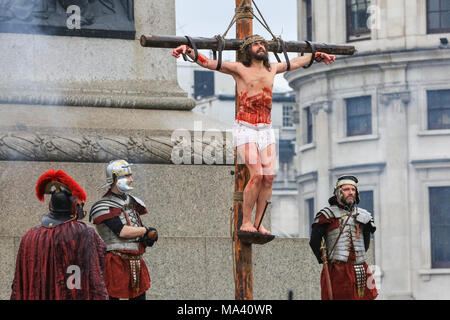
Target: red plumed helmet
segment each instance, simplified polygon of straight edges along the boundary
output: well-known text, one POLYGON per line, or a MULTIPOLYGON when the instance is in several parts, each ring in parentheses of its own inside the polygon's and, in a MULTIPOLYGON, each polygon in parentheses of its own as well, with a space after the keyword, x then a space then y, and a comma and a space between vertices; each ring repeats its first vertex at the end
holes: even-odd
POLYGON ((36 187, 36 194, 38 199, 43 202, 45 194, 51 194, 53 185, 57 189, 62 187, 68 190, 72 193, 72 196, 82 202, 86 201, 87 197, 86 193, 76 181, 61 170, 55 171, 55 169, 51 169, 43 174, 38 180, 36 187))

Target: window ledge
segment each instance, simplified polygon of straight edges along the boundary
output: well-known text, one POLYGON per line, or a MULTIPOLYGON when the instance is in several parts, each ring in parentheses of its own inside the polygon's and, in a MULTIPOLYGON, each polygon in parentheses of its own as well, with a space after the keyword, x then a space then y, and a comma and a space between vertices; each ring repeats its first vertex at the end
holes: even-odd
POLYGON ((437 268, 433 269, 420 269, 418 273, 419 273, 420 278, 424 281, 429 281, 433 275, 450 275, 450 268, 437 268))
POLYGON ((441 136, 450 135, 450 129, 442 129, 440 130, 427 130, 419 131, 418 136, 441 136))
POLYGON ((316 144, 314 143, 310 143, 299 147, 297 152, 305 152, 309 150, 315 149, 316 148, 316 144))
POLYGON ((337 140, 337 144, 350 143, 364 141, 378 140, 380 136, 376 135, 362 135, 360 136, 356 136, 341 138, 337 140))
POLYGON ((352 42, 363 41, 367 40, 371 40, 371 36, 370 32, 368 33, 363 33, 359 35, 352 35, 348 36, 347 42, 351 43, 352 42))

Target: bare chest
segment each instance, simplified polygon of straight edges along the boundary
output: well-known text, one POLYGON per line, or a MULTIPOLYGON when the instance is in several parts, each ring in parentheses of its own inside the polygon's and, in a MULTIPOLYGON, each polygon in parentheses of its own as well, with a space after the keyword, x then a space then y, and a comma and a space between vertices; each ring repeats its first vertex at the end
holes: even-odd
POLYGON ((237 82, 238 91, 244 91, 251 95, 254 93, 260 92, 263 88, 267 88, 272 89, 274 81, 274 74, 266 70, 252 70, 250 69, 243 73, 240 78, 237 82))

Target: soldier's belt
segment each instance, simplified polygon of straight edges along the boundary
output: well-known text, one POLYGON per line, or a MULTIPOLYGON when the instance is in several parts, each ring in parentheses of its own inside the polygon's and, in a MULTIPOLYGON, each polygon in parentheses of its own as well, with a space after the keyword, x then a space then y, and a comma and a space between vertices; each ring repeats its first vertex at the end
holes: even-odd
POLYGON ((137 255, 131 254, 123 253, 116 251, 109 251, 112 253, 122 258, 122 259, 129 260, 139 260, 143 257, 141 255, 137 255))
POLYGON ((125 260, 128 260, 129 265, 130 269, 130 277, 131 287, 136 289, 136 292, 140 291, 139 290, 140 281, 141 269, 141 265, 140 260, 142 256, 140 255, 129 254, 123 253, 116 251, 110 251, 114 254, 120 257, 125 260))
POLYGON ((357 264, 356 261, 342 261, 334 259, 333 259, 328 262, 330 264, 348 264, 353 265, 357 264))

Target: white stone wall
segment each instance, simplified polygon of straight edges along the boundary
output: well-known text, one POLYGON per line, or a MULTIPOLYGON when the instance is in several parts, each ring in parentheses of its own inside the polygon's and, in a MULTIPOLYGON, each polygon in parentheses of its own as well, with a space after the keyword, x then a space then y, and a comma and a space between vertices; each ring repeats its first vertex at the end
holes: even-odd
MULTIPOLYGON (((310 224, 304 203, 306 199, 314 197, 317 211, 326 204, 338 175, 351 173, 359 177, 359 190, 373 190, 375 222, 378 227, 375 237, 375 264, 379 267, 381 280, 380 299, 406 298, 427 299, 449 299, 450 269, 431 269, 430 213, 429 209, 428 186, 450 186, 450 130, 427 131, 427 90, 450 89, 450 48, 440 48, 440 37, 450 38, 450 34, 426 34, 426 1, 372 1, 379 9, 379 29, 372 29, 370 40, 350 42, 359 50, 354 57, 339 57, 333 66, 315 65, 307 70, 297 70, 287 74, 286 78, 297 93, 297 106, 300 117, 300 122, 297 133, 297 175, 300 223, 310 224), (346 137, 345 98, 370 95, 372 100, 372 135, 346 137), (313 113, 313 143, 305 145, 305 116, 303 109, 309 106, 313 113)), ((313 2, 313 41, 346 44, 345 0, 318 0, 313 2)), ((299 22, 299 39, 304 35, 304 23, 299 22)), ((299 12, 300 20, 303 1, 299 0, 299 12)), ((308 237, 306 225, 301 236, 308 237)))

